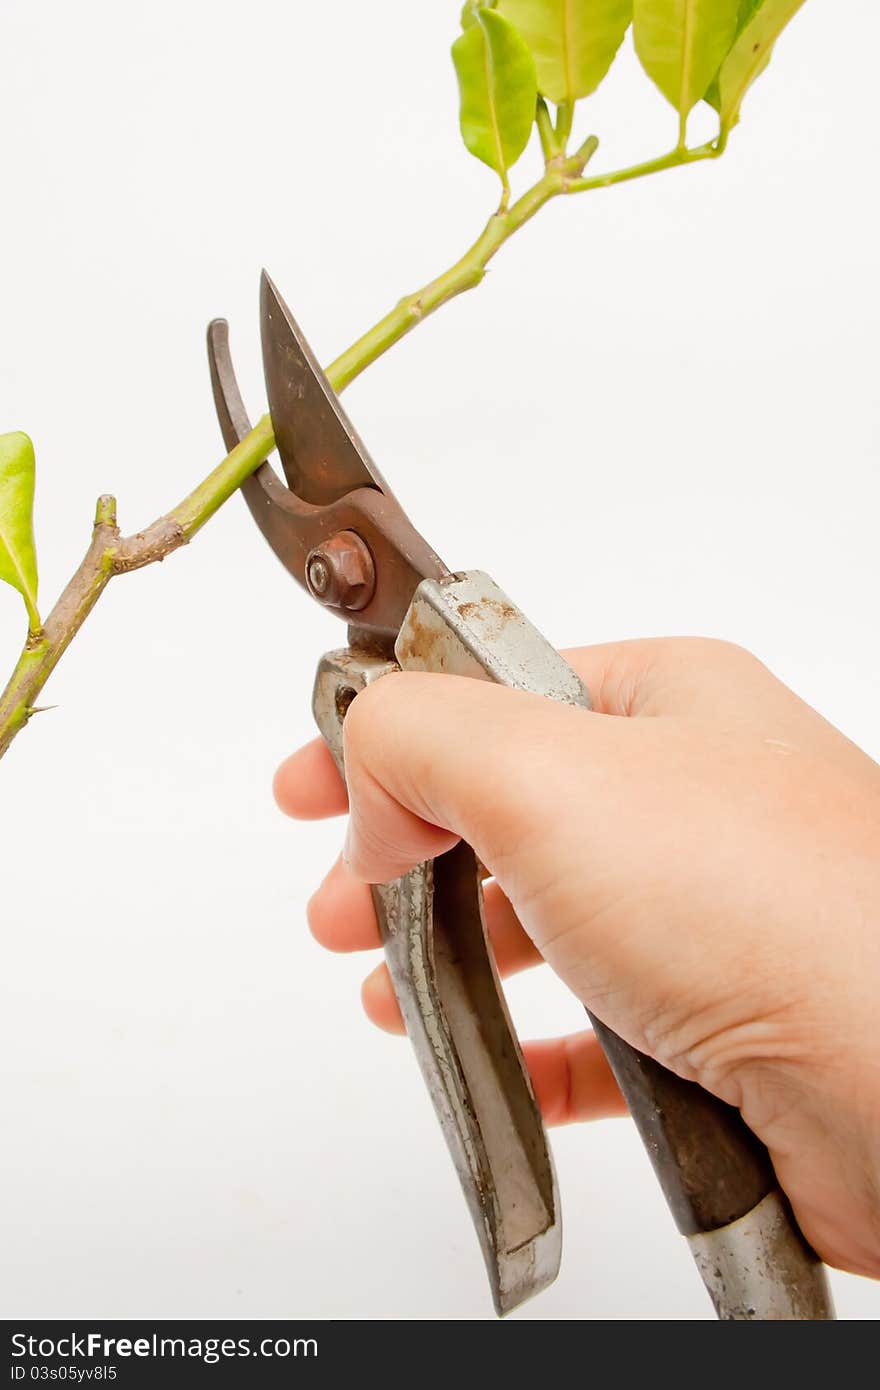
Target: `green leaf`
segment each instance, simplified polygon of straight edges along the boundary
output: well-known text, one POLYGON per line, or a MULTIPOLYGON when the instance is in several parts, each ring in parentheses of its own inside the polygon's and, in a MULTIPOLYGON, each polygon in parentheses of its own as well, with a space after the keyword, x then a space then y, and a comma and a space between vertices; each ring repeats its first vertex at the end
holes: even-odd
MULTIPOLYGON (((751 18, 763 3, 763 0, 739 0, 739 5, 735 37, 737 38, 751 18)), ((716 110, 720 112, 720 93, 717 73, 712 82, 704 95, 704 100, 716 110)))
POLYGON ((682 124, 693 107, 702 97, 731 47, 736 31, 739 0, 634 0, 634 39, 637 54, 646 72, 677 111, 682 124))
POLYGON ((593 92, 607 73, 632 18, 633 0, 498 0, 498 11, 516 26, 528 44, 534 57, 540 93, 555 103, 571 103, 593 92))
POLYGON ((33 447, 29 438, 20 431, 0 435, 0 579, 11 585, 21 593, 27 609, 30 627, 33 631, 41 625, 37 607, 37 565, 32 522, 35 474, 35 460, 33 447))
POLYGON ((473 21, 452 45, 452 55, 460 89, 460 123, 463 140, 469 151, 499 174, 506 188, 508 171, 523 152, 529 140, 535 116, 537 89, 534 60, 525 41, 513 26, 493 10, 479 9, 473 12, 473 21))
POLYGON ((804 0, 763 0, 752 17, 742 30, 721 66, 718 76, 719 108, 722 130, 728 131, 738 122, 740 107, 745 93, 769 62, 776 39, 804 2, 804 0))
POLYGON ((475 22, 477 13, 481 9, 495 9, 499 0, 466 0, 462 7, 460 18, 461 27, 465 29, 469 27, 475 22))

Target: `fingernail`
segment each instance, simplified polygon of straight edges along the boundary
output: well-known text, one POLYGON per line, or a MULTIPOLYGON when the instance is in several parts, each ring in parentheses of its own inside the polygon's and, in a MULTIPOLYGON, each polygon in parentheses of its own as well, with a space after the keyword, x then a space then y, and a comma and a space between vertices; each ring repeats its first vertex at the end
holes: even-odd
POLYGON ((351 870, 351 856, 353 848, 353 837, 351 820, 349 818, 345 833, 341 853, 342 862, 347 869, 351 870))

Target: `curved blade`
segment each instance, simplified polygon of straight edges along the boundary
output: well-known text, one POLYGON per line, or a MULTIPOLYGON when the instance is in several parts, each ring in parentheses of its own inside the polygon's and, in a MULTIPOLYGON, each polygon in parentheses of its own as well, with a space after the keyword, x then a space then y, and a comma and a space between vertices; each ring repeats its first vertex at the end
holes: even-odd
MULTIPOLYGON (((371 648, 394 640, 415 588, 426 577, 441 579, 449 573, 439 558, 411 524, 390 492, 375 485, 374 478, 324 505, 316 505, 298 495, 281 480, 268 461, 263 463, 241 485, 241 490, 256 523, 279 560, 300 584, 307 588, 306 569, 309 552, 340 531, 354 530, 371 550, 379 579, 372 600, 357 616, 358 632, 368 635, 371 648)), ((208 351, 215 404, 227 450, 231 450, 251 429, 229 353, 228 326, 224 320, 213 320, 208 331, 208 351)), ((343 621, 352 619, 349 609, 331 608, 343 621)))
POLYGON ((207 337, 208 354, 213 396, 224 442, 229 452, 251 431, 251 424, 239 390, 230 355, 228 322, 223 319, 215 319, 210 322, 207 337))
POLYGON ((288 309, 265 270, 261 278, 261 335, 266 388, 279 456, 290 488, 303 500, 320 506, 333 502, 359 487, 374 486, 387 493, 387 488, 288 309))

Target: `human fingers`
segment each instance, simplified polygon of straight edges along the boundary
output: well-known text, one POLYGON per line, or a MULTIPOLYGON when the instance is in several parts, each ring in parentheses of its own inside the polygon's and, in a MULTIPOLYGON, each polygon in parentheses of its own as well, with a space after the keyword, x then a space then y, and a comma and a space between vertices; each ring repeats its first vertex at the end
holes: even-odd
POLYGON ((277 804, 285 814, 298 819, 321 819, 344 814, 348 808, 348 797, 342 778, 324 741, 318 738, 306 744, 290 756, 279 766, 273 781, 273 791, 277 804))
POLYGON ((344 856, 355 874, 369 882, 386 882, 451 848, 462 837, 473 846, 481 860, 493 870, 493 847, 510 843, 522 821, 526 788, 531 803, 536 795, 550 806, 554 805, 553 779, 564 763, 558 754, 589 726, 610 733, 615 721, 530 694, 463 677, 406 672, 371 685, 352 702, 344 727, 346 762, 351 808, 344 856))
MULTIPOLYGON (((361 991, 362 1004, 371 1022, 384 1031, 396 1034, 405 1033, 405 1027, 387 967, 383 962, 375 968, 364 980, 361 991)), ((502 941, 500 955, 496 954, 496 964, 499 975, 502 979, 542 963, 542 958, 517 924, 508 942, 502 941)))
MULTIPOLYGON (((307 906, 307 918, 311 932, 322 946, 337 953, 377 949, 381 944, 370 888, 350 873, 338 858, 307 906)), ((540 954, 523 929, 508 899, 494 880, 484 884, 483 895, 486 925, 498 969, 504 977, 541 962, 540 954)))
MULTIPOLYGON (((627 717, 706 714, 759 723, 766 731, 809 743, 833 741, 839 753, 847 740, 769 672, 757 658, 737 645, 713 639, 676 637, 641 639, 567 649, 562 654, 585 683, 596 713, 627 717)), ((283 761, 276 774, 272 790, 283 812, 298 819, 317 819, 343 814, 349 807, 345 786, 322 739, 315 739, 283 761)), ((853 756, 861 758, 860 750, 852 749, 853 756)), ((781 745, 788 741, 783 737, 774 740, 781 745)))
MULTIPOLYGON (((572 1036, 526 1042, 523 1051, 538 1103, 547 1124, 553 1126, 626 1114, 627 1107, 599 1043, 591 1031, 586 1030, 572 1036)), ((364 1007, 370 1019, 385 1031, 403 1036, 405 1030, 386 969, 383 965, 366 978, 362 992, 364 1007)))
POLYGON ((599 1043, 592 1031, 585 1030, 569 1036, 528 1042, 523 1045, 523 1051, 530 1074, 536 1097, 546 1123, 552 1126, 623 1115, 628 1112, 626 1104, 599 1043))
MULTIPOLYGON (((541 963, 543 958, 523 929, 509 901, 495 882, 489 882, 484 889, 484 905, 486 925, 495 962, 500 977, 504 979, 541 963)), ((406 1031, 386 965, 383 963, 375 968, 363 983, 361 995, 365 1011, 372 1022, 385 1031, 398 1034, 406 1031)), ((373 943, 378 945, 378 931, 376 930, 373 943)))

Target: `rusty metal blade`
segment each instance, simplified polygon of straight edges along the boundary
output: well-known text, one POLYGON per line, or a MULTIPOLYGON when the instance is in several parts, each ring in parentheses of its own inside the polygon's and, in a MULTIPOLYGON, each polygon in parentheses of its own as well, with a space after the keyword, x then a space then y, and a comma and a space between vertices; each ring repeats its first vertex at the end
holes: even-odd
POLYGON ((387 492, 386 486, 275 285, 264 270, 261 279, 261 334, 266 388, 279 456, 290 488, 303 500, 321 506, 332 502, 362 486, 373 486, 387 492))
POLYGON ((208 354, 213 396, 222 434, 227 450, 231 451, 250 432, 251 424, 238 387, 229 352, 229 332, 227 320, 214 318, 209 325, 207 337, 208 354))

